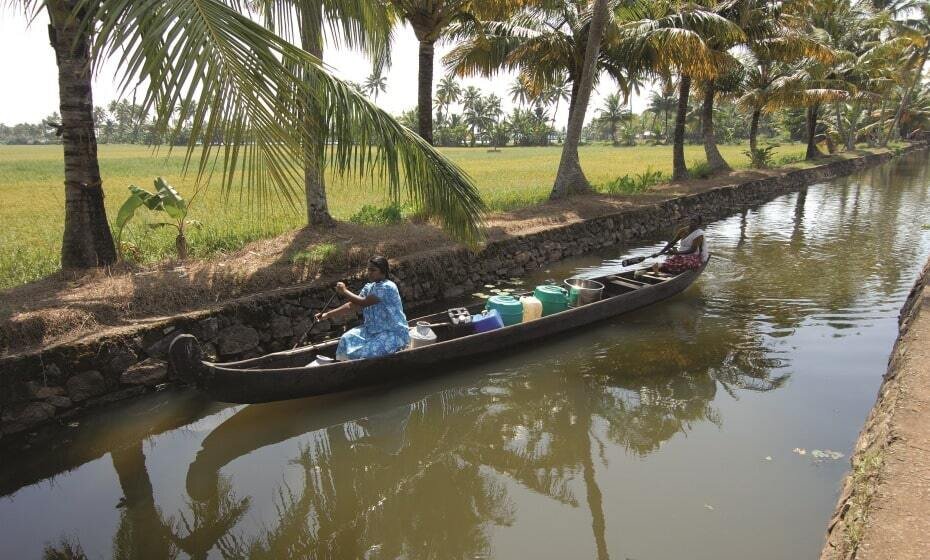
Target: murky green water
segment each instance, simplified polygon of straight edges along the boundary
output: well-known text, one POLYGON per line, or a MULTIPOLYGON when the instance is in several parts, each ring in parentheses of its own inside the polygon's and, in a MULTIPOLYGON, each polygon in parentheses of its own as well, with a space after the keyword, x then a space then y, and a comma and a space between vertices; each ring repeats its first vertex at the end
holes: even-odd
MULTIPOLYGON (((813 450, 848 453, 874 399, 896 331, 897 312, 930 249, 927 155, 917 155, 852 177, 813 187, 711 225, 707 233, 715 256, 701 280, 684 294, 657 306, 413 385, 324 398, 242 407, 212 403, 187 390, 161 393, 89 419, 58 442, 1 459, 0 470, 0 558, 39 558, 46 544, 79 543, 91 558, 428 558, 815 559, 848 460, 813 457, 813 450)), ((534 280, 610 268, 624 254, 649 251, 651 244, 560 263, 534 280)))

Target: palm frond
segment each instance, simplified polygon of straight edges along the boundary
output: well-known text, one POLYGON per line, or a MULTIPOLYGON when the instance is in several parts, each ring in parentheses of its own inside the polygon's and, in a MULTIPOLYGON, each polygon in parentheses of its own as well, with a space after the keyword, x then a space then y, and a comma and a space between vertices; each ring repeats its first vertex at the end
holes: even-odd
POLYGON ((330 145, 324 152, 327 166, 341 174, 385 183, 392 199, 404 194, 425 212, 436 217, 453 237, 468 242, 478 241, 485 207, 472 181, 458 167, 324 68, 322 62, 245 16, 236 0, 101 0, 86 0, 85 6, 97 8, 88 26, 96 21, 98 53, 119 58, 124 88, 139 83, 149 84, 143 106, 156 112, 158 129, 168 130, 173 109, 179 122, 192 118, 195 125, 186 154, 186 168, 196 156, 198 180, 219 168, 226 190, 236 185, 259 201, 275 200, 295 205, 302 182, 302 146, 311 141, 330 145), (321 116, 308 124, 300 116, 308 113, 321 116))

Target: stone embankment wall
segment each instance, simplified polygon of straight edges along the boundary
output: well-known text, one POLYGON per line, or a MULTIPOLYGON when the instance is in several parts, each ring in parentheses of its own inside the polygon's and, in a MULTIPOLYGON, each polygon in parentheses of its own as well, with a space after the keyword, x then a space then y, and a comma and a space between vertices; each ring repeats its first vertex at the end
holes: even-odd
MULTIPOLYGON (((33 431, 41 427, 62 424, 93 407, 144 393, 171 379, 165 361, 168 346, 177 334, 191 333, 204 343, 208 355, 227 361, 290 348, 309 325, 310 315, 322 307, 330 292, 328 286, 313 285, 246 297, 217 309, 186 314, 155 324, 148 324, 131 333, 101 336, 96 339, 54 346, 0 360, 0 438, 33 431)), ((722 217, 744 208, 764 203, 783 193, 887 161, 894 156, 888 152, 839 161, 740 184, 730 185, 632 208, 617 213, 492 242, 478 252, 459 249, 412 255, 395 260, 393 272, 408 308, 461 295, 484 284, 521 275, 555 261, 605 247, 642 238, 670 228, 685 216, 700 212, 707 220, 722 217)), ((922 144, 909 147, 906 151, 927 148, 922 144)), ((320 330, 331 327, 322 323, 320 330)))

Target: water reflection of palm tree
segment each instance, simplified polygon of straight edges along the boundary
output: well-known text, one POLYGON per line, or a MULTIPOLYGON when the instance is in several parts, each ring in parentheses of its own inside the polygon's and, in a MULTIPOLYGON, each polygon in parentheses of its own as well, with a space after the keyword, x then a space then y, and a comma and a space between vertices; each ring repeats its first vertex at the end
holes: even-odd
POLYGON ((254 536, 230 536, 221 540, 221 549, 227 558, 256 558, 289 556, 360 557, 374 546, 384 557, 411 556, 473 557, 491 550, 485 528, 491 525, 511 523, 512 511, 504 488, 484 471, 481 465, 468 460, 460 451, 466 433, 455 429, 449 419, 479 415, 480 406, 464 389, 452 387, 423 396, 423 389, 358 396, 350 400, 333 399, 328 407, 309 406, 306 400, 247 407, 219 426, 204 440, 202 449, 188 471, 188 492, 193 496, 207 496, 215 485, 223 465, 258 448, 300 436, 303 447, 294 463, 301 466, 305 477, 301 490, 282 485, 276 500, 278 521, 271 527, 254 536), (431 501, 431 495, 449 488, 456 489, 444 502, 431 501))
POLYGON ((182 513, 177 523, 171 518, 166 519, 155 504, 153 488, 146 466, 144 453, 141 441, 129 447, 112 451, 111 456, 123 494, 119 505, 122 511, 118 528, 114 537, 113 558, 152 559, 176 558, 180 550, 193 559, 206 558, 208 553, 234 526, 249 507, 249 499, 237 499, 228 482, 224 481, 217 485, 218 491, 208 500, 191 503, 191 519, 182 513))

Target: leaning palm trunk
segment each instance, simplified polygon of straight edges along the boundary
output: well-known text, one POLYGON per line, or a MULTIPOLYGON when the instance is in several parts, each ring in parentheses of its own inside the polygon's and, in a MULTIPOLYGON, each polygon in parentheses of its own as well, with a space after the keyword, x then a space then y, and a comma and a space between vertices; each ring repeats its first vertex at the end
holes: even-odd
POLYGON ((761 114, 761 110, 756 109, 752 112, 749 133, 749 142, 750 152, 754 154, 757 150, 757 141, 758 131, 761 114))
MULTIPOLYGON (((319 142, 308 141, 304 143, 303 152, 304 183, 307 212, 307 222, 309 226, 324 227, 331 226, 334 221, 328 211, 328 207, 323 170, 323 151, 325 147, 319 142)), ((301 43, 303 49, 322 61, 323 55, 323 22, 314 18, 304 17, 302 23, 301 43)), ((313 115, 309 111, 304 114, 303 120, 309 131, 319 120, 317 115, 313 115)))
POLYGON ((432 117, 432 92, 434 57, 434 42, 429 40, 420 40, 419 47, 418 92, 418 134, 430 144, 433 144, 432 117))
POLYGON ((808 107, 806 111, 807 139, 807 147, 805 159, 810 160, 818 158, 823 156, 816 144, 816 132, 818 121, 818 112, 819 104, 815 104, 808 107))
POLYGON ((58 70, 61 120, 61 132, 65 164, 65 218, 62 251, 62 268, 87 268, 112 264, 116 259, 116 253, 104 206, 104 197, 97 156, 97 144, 93 119, 93 107, 91 75, 90 33, 72 13, 80 0, 49 0, 46 4, 50 18, 49 33, 51 44, 55 51, 58 70))
POLYGON ((688 100, 691 82, 691 76, 682 74, 679 86, 680 91, 675 122, 673 146, 673 180, 683 180, 689 177, 684 155, 684 144, 685 128, 688 106, 688 100))
POLYGON ((897 137, 899 124, 904 112, 908 105, 913 92, 916 87, 920 82, 923 67, 926 62, 928 54, 930 51, 930 42, 928 42, 921 54, 914 75, 913 81, 904 93, 889 130, 881 143, 882 147, 886 146, 890 139, 897 137))
POLYGON ((706 84, 702 110, 703 114, 702 118, 703 124, 703 140, 705 155, 712 172, 726 171, 730 171, 731 168, 724 159, 717 148, 714 128, 713 115, 713 109, 715 93, 715 88, 713 83, 706 84))
POLYGON ((581 169, 578 152, 578 147, 586 111, 592 90, 601 41, 608 16, 607 0, 596 0, 586 46, 583 70, 577 88, 577 97, 573 97, 567 130, 555 183, 550 194, 550 199, 562 199, 574 193, 590 191, 591 187, 581 169))

